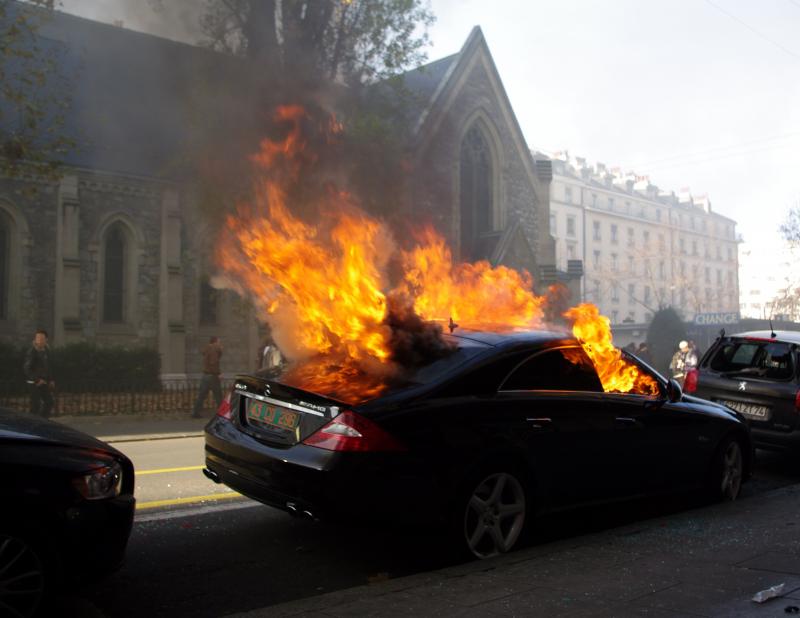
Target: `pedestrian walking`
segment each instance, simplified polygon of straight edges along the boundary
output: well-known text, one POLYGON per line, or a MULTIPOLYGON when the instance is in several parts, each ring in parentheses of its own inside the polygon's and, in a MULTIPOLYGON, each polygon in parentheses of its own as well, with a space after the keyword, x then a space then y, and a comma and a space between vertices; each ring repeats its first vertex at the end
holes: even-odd
POLYGON ((671 361, 670 368, 673 378, 678 381, 682 387, 687 374, 690 370, 696 368, 698 363, 696 355, 686 340, 680 342, 678 348, 671 361))
POLYGON ((46 418, 50 416, 54 403, 53 392, 55 385, 51 371, 47 331, 40 329, 35 332, 31 348, 26 353, 23 368, 30 390, 30 414, 46 418))
POLYGON ((209 391, 213 392, 217 408, 221 405, 222 399, 220 360, 223 352, 223 348, 222 343, 218 337, 212 336, 202 352, 203 360, 203 376, 201 380, 197 399, 196 399, 192 413, 192 418, 200 418, 202 408, 209 391))

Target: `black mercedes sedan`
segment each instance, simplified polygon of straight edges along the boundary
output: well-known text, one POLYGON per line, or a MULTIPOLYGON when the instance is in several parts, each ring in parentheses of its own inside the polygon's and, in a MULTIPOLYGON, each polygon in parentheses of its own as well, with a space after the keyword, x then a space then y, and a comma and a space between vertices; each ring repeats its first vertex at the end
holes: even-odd
POLYGON ((604 392, 596 371, 579 342, 567 334, 547 332, 503 334, 462 331, 448 336, 456 351, 418 370, 405 384, 357 406, 249 375, 238 376, 232 391, 206 429, 206 476, 258 501, 304 517, 395 521, 443 525, 461 549, 483 559, 515 548, 537 514, 594 503, 697 488, 713 500, 734 500, 751 471, 753 450, 747 424, 730 409, 682 394, 680 387, 641 364, 640 368, 658 382, 658 394, 649 395, 604 392))
POLYGON ((47 603, 61 586, 81 579, 109 574, 121 564, 131 529, 135 507, 133 465, 126 456, 103 442, 58 423, 8 410, 0 410, 0 503, 0 615, 21 616, 48 615, 47 603))

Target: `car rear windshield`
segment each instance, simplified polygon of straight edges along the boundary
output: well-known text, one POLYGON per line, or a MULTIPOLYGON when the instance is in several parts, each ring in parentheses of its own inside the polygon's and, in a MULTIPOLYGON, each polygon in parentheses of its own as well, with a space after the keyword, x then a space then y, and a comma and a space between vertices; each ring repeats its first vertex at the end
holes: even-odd
POLYGON ((453 351, 445 356, 429 364, 420 367, 410 376, 408 384, 430 384, 471 359, 484 352, 491 347, 483 343, 464 338, 449 337, 445 334, 445 339, 452 343, 455 347, 453 351))
POLYGON ((776 380, 788 380, 794 375, 794 364, 791 344, 774 341, 762 341, 743 339, 735 339, 724 342, 713 355, 709 363, 710 369, 730 375, 745 375, 776 380))

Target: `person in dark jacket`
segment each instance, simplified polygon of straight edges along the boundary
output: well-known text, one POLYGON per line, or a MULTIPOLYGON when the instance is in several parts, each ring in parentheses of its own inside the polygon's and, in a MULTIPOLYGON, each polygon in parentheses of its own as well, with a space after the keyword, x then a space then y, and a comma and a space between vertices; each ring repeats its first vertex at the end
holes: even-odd
POLYGON ((41 416, 46 418, 50 416, 54 403, 52 390, 56 387, 51 373, 47 331, 39 328, 35 334, 31 348, 26 352, 23 369, 31 392, 30 410, 31 414, 41 416))
POLYGON ((199 418, 201 415, 200 411, 207 396, 209 391, 213 392, 217 407, 218 409, 222 401, 222 394, 220 378, 221 377, 220 362, 223 350, 222 344, 218 337, 212 336, 202 352, 203 358, 203 376, 200 385, 198 396, 195 402, 192 414, 192 418, 199 418))

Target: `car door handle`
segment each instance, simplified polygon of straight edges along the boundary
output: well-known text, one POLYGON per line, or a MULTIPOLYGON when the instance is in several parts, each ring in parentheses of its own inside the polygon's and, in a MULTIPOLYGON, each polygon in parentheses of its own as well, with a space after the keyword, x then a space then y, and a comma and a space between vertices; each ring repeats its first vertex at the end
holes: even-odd
POLYGON ((530 426, 533 430, 540 431, 551 429, 553 426, 552 419, 548 417, 530 417, 525 420, 530 426))
POLYGON ((618 426, 630 427, 634 427, 638 428, 642 427, 642 423, 636 419, 631 417, 616 417, 615 421, 618 426))

